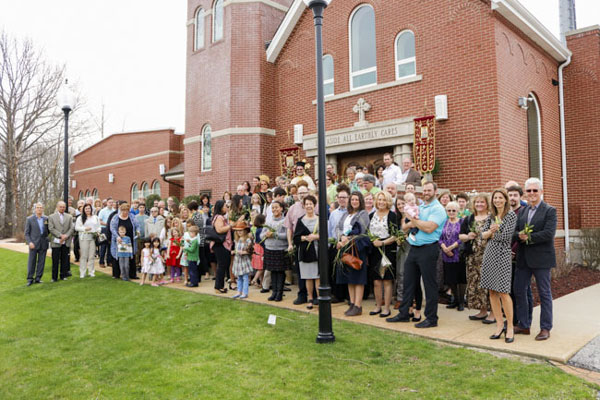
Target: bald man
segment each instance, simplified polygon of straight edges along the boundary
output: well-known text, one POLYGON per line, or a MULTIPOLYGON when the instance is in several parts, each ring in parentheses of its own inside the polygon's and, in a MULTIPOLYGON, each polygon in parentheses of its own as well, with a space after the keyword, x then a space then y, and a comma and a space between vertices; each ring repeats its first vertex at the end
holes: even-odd
POLYGON ((60 267, 60 279, 65 281, 68 276, 70 264, 70 249, 72 238, 74 231, 74 224, 72 215, 66 212, 66 203, 60 200, 57 204, 55 213, 51 214, 48 219, 49 232, 52 236, 52 240, 50 243, 52 254, 52 282, 56 282, 59 278, 59 265, 60 267))
POLYGON ((413 168, 413 163, 410 157, 405 157, 402 162, 402 171, 400 175, 400 180, 398 183, 406 185, 410 183, 416 186, 421 186, 421 176, 418 171, 413 168))

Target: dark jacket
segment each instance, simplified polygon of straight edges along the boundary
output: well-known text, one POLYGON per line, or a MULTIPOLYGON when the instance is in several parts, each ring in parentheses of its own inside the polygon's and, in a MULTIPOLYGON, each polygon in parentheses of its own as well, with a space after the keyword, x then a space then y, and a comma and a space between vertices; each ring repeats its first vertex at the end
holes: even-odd
POLYGON ((318 261, 318 257, 316 249, 315 243, 312 242, 302 241, 300 237, 308 235, 313 233, 303 224, 301 217, 297 222, 293 237, 293 243, 297 246, 298 252, 298 260, 304 262, 309 263, 318 261), (308 243, 313 243, 309 248, 308 243))
POLYGON ((25 233, 25 239, 27 244, 32 243, 34 244, 36 250, 48 250, 48 236, 49 232, 48 225, 48 219, 46 216, 42 216, 43 222, 43 229, 41 233, 39 227, 35 214, 26 218, 25 233))
MULTIPOLYGON (((516 256, 517 268, 523 268, 527 267, 533 269, 552 268, 556 266, 556 260, 554 242, 557 224, 557 214, 555 208, 542 201, 541 201, 537 210, 529 224, 533 226, 531 236, 531 241, 528 245, 524 242, 520 241, 516 256)), ((528 205, 519 211, 515 232, 513 236, 518 238, 519 232, 523 230, 525 226, 531 206, 528 205)))

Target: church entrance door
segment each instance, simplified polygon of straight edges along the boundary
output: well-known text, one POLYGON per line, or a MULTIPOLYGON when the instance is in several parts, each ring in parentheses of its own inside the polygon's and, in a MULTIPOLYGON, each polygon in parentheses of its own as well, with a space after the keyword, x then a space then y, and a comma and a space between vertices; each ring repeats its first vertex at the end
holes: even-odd
POLYGON ((345 179, 346 178, 345 174, 348 167, 355 167, 359 165, 363 167, 367 167, 369 173, 375 175, 375 170, 379 165, 383 165, 383 154, 387 152, 392 153, 393 149, 392 147, 383 147, 381 148, 371 149, 352 152, 342 153, 337 156, 337 161, 338 169, 337 174, 345 179))

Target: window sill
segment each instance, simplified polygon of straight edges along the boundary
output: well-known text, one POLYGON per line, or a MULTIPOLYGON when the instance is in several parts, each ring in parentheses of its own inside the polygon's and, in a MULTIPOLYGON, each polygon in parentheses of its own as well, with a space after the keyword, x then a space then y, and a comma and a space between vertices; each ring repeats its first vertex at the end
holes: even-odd
MULTIPOLYGON (((411 83, 421 81, 422 79, 422 75, 417 75, 399 79, 394 81, 376 85, 362 88, 346 92, 325 97, 324 101, 327 102, 333 101, 362 94, 380 90, 411 83)), ((312 104, 316 106, 316 100, 313 100, 312 104)))

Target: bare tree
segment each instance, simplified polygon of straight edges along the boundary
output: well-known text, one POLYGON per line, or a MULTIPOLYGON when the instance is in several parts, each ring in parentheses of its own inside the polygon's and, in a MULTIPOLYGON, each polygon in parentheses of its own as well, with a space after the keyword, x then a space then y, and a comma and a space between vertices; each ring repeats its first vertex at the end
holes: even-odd
MULTIPOLYGON (((57 178, 62 172, 61 160, 62 156, 61 146, 63 117, 55 102, 57 92, 64 79, 64 67, 52 65, 46 62, 41 54, 35 50, 31 41, 27 40, 19 41, 2 32, 0 36, 0 185, 3 189, 3 222, 1 233, 3 237, 12 236, 22 225, 30 203, 45 198, 51 194, 48 190, 59 181, 62 186, 62 178, 57 178)), ((85 131, 83 122, 70 124, 70 134, 85 131)))

